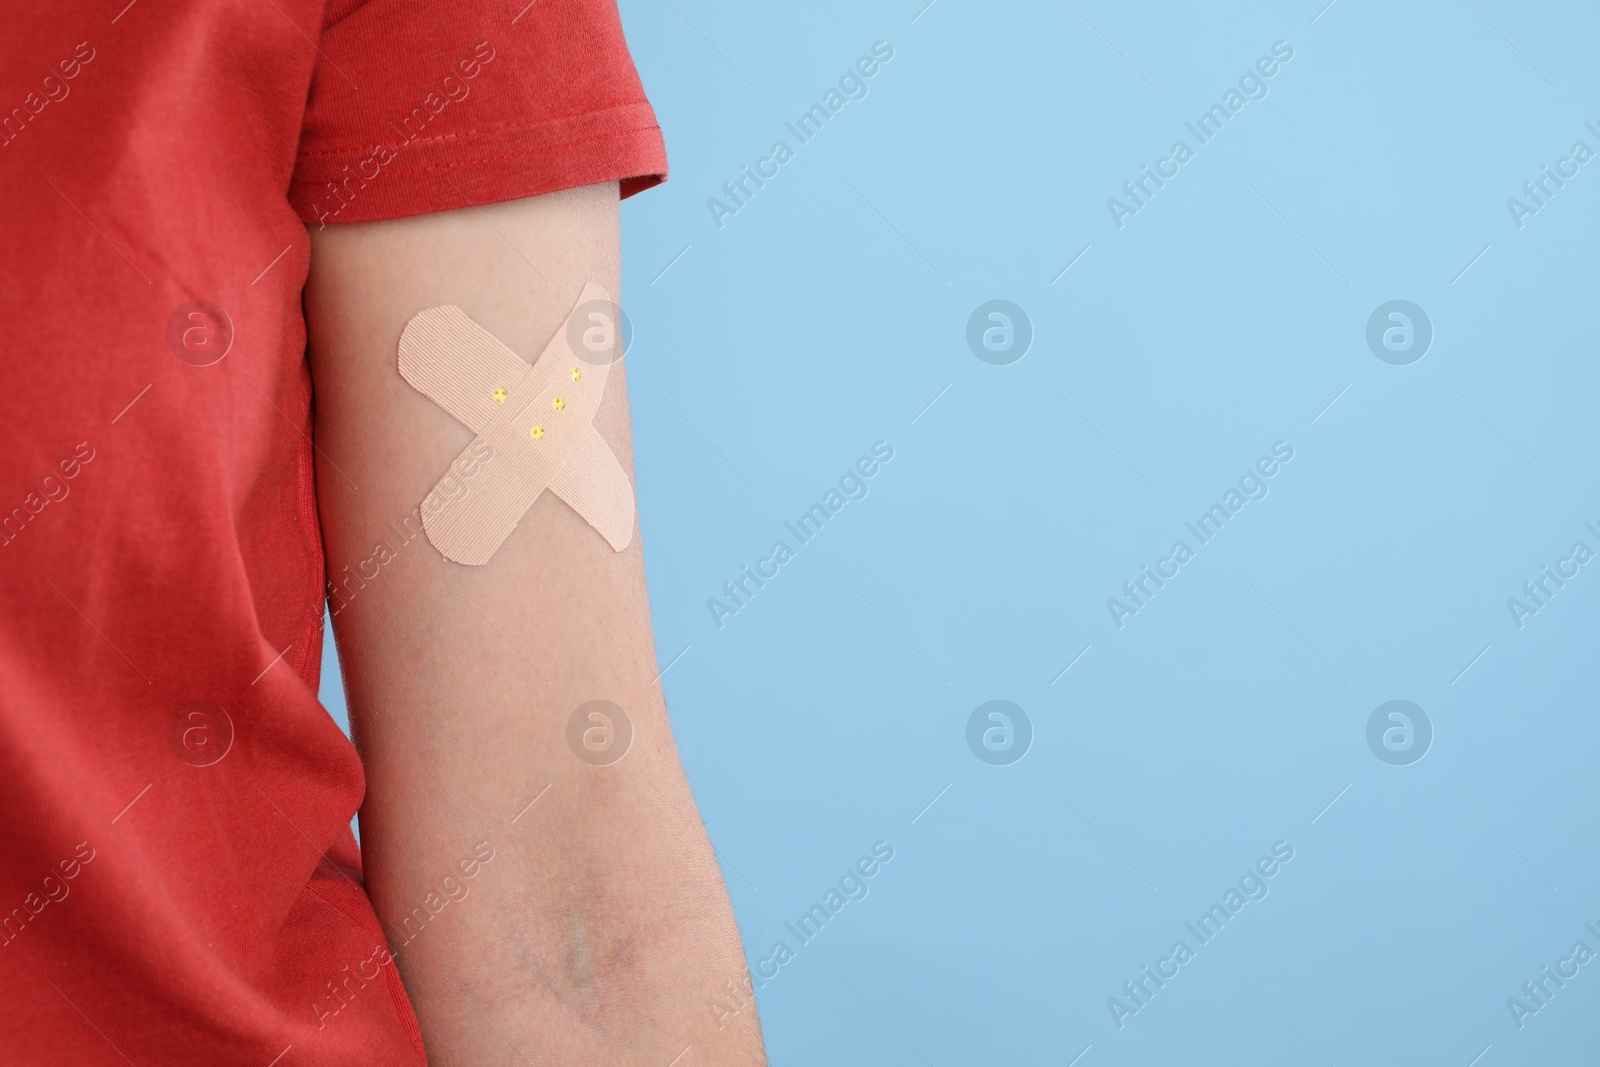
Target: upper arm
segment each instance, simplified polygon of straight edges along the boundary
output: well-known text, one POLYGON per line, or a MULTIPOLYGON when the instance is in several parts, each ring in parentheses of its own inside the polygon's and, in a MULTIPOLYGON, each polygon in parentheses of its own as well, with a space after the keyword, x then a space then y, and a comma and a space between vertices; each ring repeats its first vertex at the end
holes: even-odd
MULTIPOLYGON (((395 746, 415 743, 417 733, 449 729, 462 693, 515 692, 561 702, 604 679, 622 660, 652 660, 639 542, 619 553, 552 492, 541 492, 504 545, 481 567, 451 563, 417 527, 426 497, 475 437, 471 429, 404 379, 399 368, 399 341, 406 323, 422 309, 452 304, 529 363, 563 324, 584 284, 593 280, 616 294, 618 282, 616 187, 606 184, 493 206, 313 231, 312 265, 305 296, 309 346, 314 382, 319 506, 324 532, 334 626, 345 660, 353 726, 370 774, 386 787, 406 757, 395 746), (593 594, 606 589, 607 613, 592 611, 593 594), (617 661, 601 664, 601 646, 617 661), (392 663, 410 668, 397 678, 392 663)), ((623 368, 612 368, 593 423, 631 479, 631 451, 623 368)), ((493 711, 482 705, 468 724, 479 727, 493 711)))
MULTIPOLYGON (((614 183, 444 214, 315 230, 306 308, 316 410, 317 479, 334 615, 354 733, 369 781, 360 823, 369 889, 434 1052, 471 1050, 487 1036, 475 1012, 484 1011, 508 1034, 526 1032, 571 1055, 647 1061, 701 1022, 717 981, 743 973, 742 955, 718 872, 677 760, 658 685, 638 536, 619 551, 553 492, 542 492, 492 558, 476 567, 450 561, 411 522, 429 491, 474 438, 466 422, 407 383, 398 364, 401 332, 419 310, 453 304, 521 359, 532 363, 565 321, 587 282, 618 295, 618 194, 614 183), (631 747, 619 764, 597 767, 569 747, 567 728, 575 708, 597 698, 616 703, 631 722, 631 747), (470 887, 473 902, 441 912, 445 935, 407 937, 406 919, 480 843, 496 855, 470 887)), ((631 457, 622 362, 610 366, 593 424, 631 482, 631 457)))

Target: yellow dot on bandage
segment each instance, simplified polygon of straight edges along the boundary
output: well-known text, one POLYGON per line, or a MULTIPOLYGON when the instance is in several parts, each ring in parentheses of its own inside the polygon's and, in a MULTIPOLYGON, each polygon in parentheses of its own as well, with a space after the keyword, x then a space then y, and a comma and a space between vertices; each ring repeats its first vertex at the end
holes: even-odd
POLYGON ((558 396, 554 398, 553 405, 556 411, 562 411, 566 406, 566 402, 563 397, 558 396))
POLYGON ((571 378, 575 383, 580 381, 582 376, 581 369, 577 367, 573 367, 570 372, 571 378))
POLYGON ((530 436, 536 440, 541 439, 545 434, 544 428, 541 426, 535 426, 530 429, 530 436))
POLYGON ((492 392, 492 397, 495 402, 500 403, 505 403, 508 396, 508 390, 502 387, 497 387, 492 392))

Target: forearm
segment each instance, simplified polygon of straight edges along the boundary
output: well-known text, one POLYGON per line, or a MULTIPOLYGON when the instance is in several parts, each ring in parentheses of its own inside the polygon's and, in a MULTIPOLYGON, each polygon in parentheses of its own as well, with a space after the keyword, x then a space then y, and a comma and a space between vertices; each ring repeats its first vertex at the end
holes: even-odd
MULTIPOLYGON (((317 236, 307 304, 318 398, 319 492, 352 720, 369 779, 361 820, 368 886, 421 1021, 432 1062, 474 1064, 505 1060, 509 1043, 528 1061, 666 1064, 692 1044, 695 1063, 762 1063, 754 1009, 719 1022, 707 1005, 745 967, 726 894, 675 753, 659 686, 638 537, 619 553, 552 492, 543 493, 490 563, 472 568, 448 562, 406 521, 472 435, 408 387, 396 371, 396 345, 402 325, 421 308, 453 302, 529 360, 561 325, 585 280, 617 292, 615 192, 591 188, 485 210, 326 231, 317 236), (606 766, 581 759, 567 741, 572 711, 595 698, 618 704, 631 724, 632 741, 624 758, 606 766)), ((624 377, 614 366, 595 426, 631 472, 624 377)))

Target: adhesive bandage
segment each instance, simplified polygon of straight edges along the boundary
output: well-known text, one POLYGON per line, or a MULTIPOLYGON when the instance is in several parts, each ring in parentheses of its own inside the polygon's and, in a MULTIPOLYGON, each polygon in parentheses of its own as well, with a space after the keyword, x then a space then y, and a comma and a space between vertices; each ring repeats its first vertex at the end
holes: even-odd
MULTIPOLYGON (((545 489, 551 490, 599 532, 619 552, 631 542, 635 512, 633 489, 616 455, 592 425, 613 359, 574 351, 569 337, 585 335, 564 322, 531 366, 457 307, 444 305, 420 311, 406 325, 399 342, 399 371, 408 383, 478 435, 452 467, 466 466, 470 452, 476 472, 471 488, 462 494, 455 473, 446 472, 423 506, 423 526, 431 543, 449 560, 479 566, 492 557, 545 489), (487 448, 493 460, 481 462, 487 448)), ((588 282, 572 315, 599 300, 612 307, 604 287, 588 282)), ((616 345, 615 330, 602 331, 608 347, 616 345)))

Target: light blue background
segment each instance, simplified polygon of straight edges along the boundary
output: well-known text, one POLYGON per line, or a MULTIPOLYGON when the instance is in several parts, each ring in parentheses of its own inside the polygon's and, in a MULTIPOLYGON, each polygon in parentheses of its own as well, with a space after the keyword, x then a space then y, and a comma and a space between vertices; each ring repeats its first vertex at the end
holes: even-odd
MULTIPOLYGON (((624 24, 672 154, 672 181, 623 206, 638 491, 659 656, 675 730, 736 909, 752 967, 876 840, 896 856, 758 995, 773 1064, 1366 1064, 1543 1065, 1592 1061, 1600 1029, 1600 962, 1589 965, 1519 1031, 1505 1002, 1600 923, 1600 867, 1595 858, 1598 563, 1589 565, 1519 631, 1505 603, 1600 521, 1592 329, 1600 162, 1591 163, 1519 230, 1505 203, 1600 121, 1592 6, 1491 1, 1183 4, 815 3, 792 9, 691 0, 625 0, 624 24), (1277 440, 1293 446, 1293 462, 1120 631, 1105 602, 1158 557, 1277 440), (705 603, 773 544, 878 439, 896 451, 869 487, 720 630, 705 603), (1278 840, 1296 854, 1229 926, 1119 1031, 1106 1004, 1175 940, 1278 840), (895 57, 721 229, 705 204, 805 111, 880 39, 895 57), (1422 305, 1437 334, 1424 360, 1401 368, 1375 359, 1363 336, 1372 309, 1395 297, 1422 305), (975 359, 963 336, 972 309, 995 297, 1022 305, 1036 333, 1025 359, 1001 368, 975 359), (1377 760, 1364 738, 1371 711, 1394 697, 1419 703, 1436 731, 1426 758, 1401 768, 1377 760), (990 767, 966 747, 967 716, 993 697, 1019 703, 1036 733, 1020 763, 990 767), (1280 39, 1295 55, 1209 145, 1184 130, 1280 39), (1197 155, 1119 231, 1104 202, 1181 137, 1197 155)), ((342 716, 338 678, 328 670, 323 699, 342 716)))

